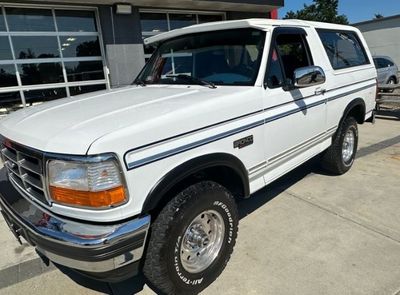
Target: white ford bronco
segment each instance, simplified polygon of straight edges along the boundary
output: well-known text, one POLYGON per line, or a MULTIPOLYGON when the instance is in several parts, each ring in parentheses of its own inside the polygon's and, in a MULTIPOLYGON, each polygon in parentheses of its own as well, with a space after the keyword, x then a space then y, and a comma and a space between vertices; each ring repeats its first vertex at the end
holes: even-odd
POLYGON ((198 293, 212 283, 224 269, 232 253, 237 235, 239 219, 236 200, 245 198, 311 158, 320 155, 321 165, 333 174, 343 174, 349 170, 355 158, 358 139, 357 125, 374 119, 377 74, 370 53, 360 32, 353 27, 293 20, 277 21, 262 19, 251 19, 197 25, 153 36, 144 43, 157 49, 131 86, 59 100, 17 111, 0 121, 1 151, 4 167, 1 171, 0 188, 1 212, 18 241, 22 237, 35 247, 41 257, 101 280, 118 281, 142 272, 157 291, 170 294, 187 294, 198 293))

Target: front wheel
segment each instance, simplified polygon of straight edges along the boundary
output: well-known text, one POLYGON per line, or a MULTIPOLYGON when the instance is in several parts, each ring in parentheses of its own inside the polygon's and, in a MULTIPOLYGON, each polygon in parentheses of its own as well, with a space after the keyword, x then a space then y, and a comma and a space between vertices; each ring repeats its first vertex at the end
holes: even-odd
POLYGON ((143 270, 145 275, 154 287, 165 294, 197 294, 213 282, 221 273, 229 260, 234 247, 237 235, 239 218, 235 201, 231 193, 218 184, 210 181, 204 181, 191 186, 180 193, 165 206, 152 225, 151 234, 143 270))
POLYGON ((356 154, 358 143, 358 132, 357 121, 353 117, 349 117, 344 120, 333 138, 332 145, 325 151, 323 155, 321 164, 323 168, 333 174, 340 175, 346 173, 352 166, 354 162, 356 154))

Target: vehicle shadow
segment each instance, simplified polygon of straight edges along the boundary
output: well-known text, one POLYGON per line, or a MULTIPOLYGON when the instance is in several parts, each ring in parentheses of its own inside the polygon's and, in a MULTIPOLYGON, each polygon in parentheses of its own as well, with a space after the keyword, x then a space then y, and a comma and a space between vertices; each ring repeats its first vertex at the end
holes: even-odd
MULTIPOLYGON (((240 220, 241 219, 251 214, 259 208, 266 204, 296 183, 312 173, 325 174, 319 167, 318 163, 319 159, 318 157, 310 160, 304 164, 278 179, 266 187, 255 193, 249 199, 240 200, 238 204, 240 220)), ((146 280, 142 274, 138 276, 119 283, 110 283, 100 282, 89 278, 75 271, 63 266, 57 266, 63 273, 78 284, 84 287, 106 294, 130 295, 135 294, 143 290, 145 283, 156 293, 160 293, 148 282, 146 280)))
POLYGON ((319 157, 315 157, 302 165, 296 168, 290 172, 276 180, 267 186, 255 193, 250 196, 250 198, 239 201, 238 208, 240 219, 242 219, 255 211, 272 200, 283 192, 288 189, 302 179, 313 173, 325 175, 329 176, 331 175, 324 171, 319 167, 319 157))
POLYGON ((72 280, 79 285, 84 287, 104 294, 117 295, 130 295, 138 293, 143 290, 146 280, 142 274, 118 283, 108 283, 92 279, 86 276, 67 267, 59 265, 55 265, 61 272, 67 276, 72 280))

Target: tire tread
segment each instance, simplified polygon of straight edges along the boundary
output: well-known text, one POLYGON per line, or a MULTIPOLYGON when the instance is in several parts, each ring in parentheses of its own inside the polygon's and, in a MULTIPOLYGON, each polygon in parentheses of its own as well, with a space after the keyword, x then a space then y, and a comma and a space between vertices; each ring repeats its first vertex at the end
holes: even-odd
MULTIPOLYGON (((344 136, 344 134, 347 130, 348 126, 356 126, 357 130, 357 122, 355 118, 351 116, 349 116, 341 123, 333 138, 332 145, 326 150, 322 156, 321 165, 323 169, 333 174, 337 175, 341 175, 345 173, 349 170, 351 166, 346 168, 342 163, 342 146, 341 141, 344 136)), ((358 136, 356 133, 356 140, 358 140, 358 136)))
MULTIPOLYGON (((155 220, 151 227, 151 236, 149 242, 145 259, 145 263, 143 268, 143 272, 145 276, 155 288, 159 289, 160 293, 167 294, 179 294, 180 292, 175 287, 168 276, 168 270, 165 261, 165 257, 162 257, 162 249, 168 239, 170 227, 176 213, 184 208, 186 203, 190 202, 194 199, 205 193, 218 190, 224 193, 226 197, 230 198, 234 202, 234 198, 230 192, 225 188, 217 183, 210 181, 202 181, 187 188, 174 197, 162 210, 155 220)), ((224 264, 219 273, 214 274, 218 277, 228 262, 233 251, 233 248, 235 244, 237 233, 235 233, 232 243, 232 250, 228 254, 227 259, 223 262, 224 264)), ((236 213, 237 215, 237 209, 235 206, 236 213)))

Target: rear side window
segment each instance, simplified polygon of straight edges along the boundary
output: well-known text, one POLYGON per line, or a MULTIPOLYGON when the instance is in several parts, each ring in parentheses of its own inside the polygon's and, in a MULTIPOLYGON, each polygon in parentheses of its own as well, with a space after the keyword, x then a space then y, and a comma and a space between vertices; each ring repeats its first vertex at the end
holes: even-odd
POLYGON ((394 65, 395 64, 391 61, 385 58, 374 58, 374 61, 376 68, 380 69, 382 68, 393 67, 394 65))
POLYGON ((318 30, 318 33, 323 44, 327 54, 332 66, 335 70, 353 67, 368 64, 370 63, 364 48, 361 43, 361 42, 356 33, 348 31, 338 31, 322 30, 318 30))
POLYGON ((395 65, 392 61, 388 59, 384 59, 385 62, 387 63, 388 67, 393 67, 395 65))

